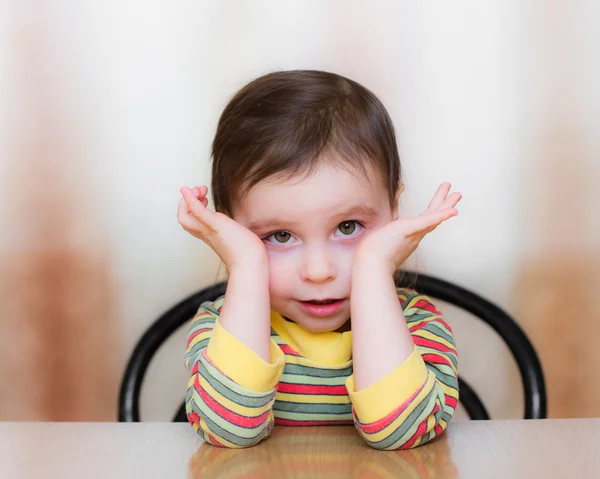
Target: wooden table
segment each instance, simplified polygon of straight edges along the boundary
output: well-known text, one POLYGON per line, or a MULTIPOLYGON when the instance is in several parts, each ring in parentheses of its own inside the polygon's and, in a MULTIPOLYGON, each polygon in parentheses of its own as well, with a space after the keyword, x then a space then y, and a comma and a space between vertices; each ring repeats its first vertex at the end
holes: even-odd
POLYGON ((226 479, 235 478, 398 478, 549 478, 600 477, 600 419, 566 419, 538 421, 454 421, 443 436, 422 447, 408 451, 384 452, 374 450, 365 445, 353 427, 276 428, 268 440, 252 448, 244 450, 219 449, 203 443, 187 424, 157 423, 122 424, 116 423, 0 423, 0 477, 13 478, 212 478, 226 479))

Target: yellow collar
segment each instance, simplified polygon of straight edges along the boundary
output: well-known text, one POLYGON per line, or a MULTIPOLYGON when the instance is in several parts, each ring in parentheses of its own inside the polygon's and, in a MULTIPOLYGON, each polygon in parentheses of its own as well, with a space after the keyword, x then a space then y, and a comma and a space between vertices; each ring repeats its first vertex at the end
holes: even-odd
POLYGON ((278 312, 271 311, 271 326, 287 345, 303 356, 317 363, 328 365, 341 365, 350 361, 352 352, 351 331, 342 333, 336 332, 313 332, 306 330, 297 324, 293 322, 285 320, 278 312))

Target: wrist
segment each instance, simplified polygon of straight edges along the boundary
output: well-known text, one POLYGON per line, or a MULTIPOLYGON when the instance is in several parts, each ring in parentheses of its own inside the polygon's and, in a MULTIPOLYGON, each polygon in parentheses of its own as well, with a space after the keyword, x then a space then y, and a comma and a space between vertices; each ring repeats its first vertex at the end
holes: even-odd
POLYGON ((396 268, 392 262, 388 261, 379 254, 371 253, 362 250, 361 252, 356 254, 352 266, 352 274, 362 276, 366 275, 370 276, 374 274, 380 274, 384 273, 392 276, 396 268))
POLYGON ((260 252, 251 252, 245 253, 243 257, 226 265, 228 271, 230 275, 234 272, 255 272, 259 273, 264 272, 268 274, 268 258, 265 251, 260 252))

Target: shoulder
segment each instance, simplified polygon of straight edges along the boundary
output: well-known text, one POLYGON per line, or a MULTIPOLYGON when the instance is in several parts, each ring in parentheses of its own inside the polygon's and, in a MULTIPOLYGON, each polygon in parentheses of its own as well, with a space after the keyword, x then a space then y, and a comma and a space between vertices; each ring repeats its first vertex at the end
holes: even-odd
POLYGON ((224 295, 213 301, 206 301, 201 304, 198 309, 193 319, 197 319, 200 317, 206 317, 219 318, 223 305, 225 296, 224 295))
POLYGON ((199 307, 191 322, 188 332, 185 357, 185 364, 188 368, 193 358, 196 358, 200 350, 206 347, 215 327, 216 321, 220 314, 222 308, 224 296, 214 301, 207 301, 202 303, 199 307))
POLYGON ((444 336, 450 344, 454 344, 452 328, 443 314, 437 307, 430 297, 408 288, 397 288, 398 297, 402 307, 405 319, 412 334, 422 334, 427 331, 430 332, 435 331, 435 334, 444 336))
POLYGON ((396 290, 398 298, 405 313, 409 312, 418 313, 419 311, 441 316, 442 314, 440 310, 436 306, 433 300, 428 296, 409 288, 397 288, 396 290))
POLYGON ((214 326, 216 321, 220 316, 224 300, 224 295, 213 301, 206 301, 201 304, 192 319, 191 324, 190 333, 200 330, 206 331, 211 330, 214 326))

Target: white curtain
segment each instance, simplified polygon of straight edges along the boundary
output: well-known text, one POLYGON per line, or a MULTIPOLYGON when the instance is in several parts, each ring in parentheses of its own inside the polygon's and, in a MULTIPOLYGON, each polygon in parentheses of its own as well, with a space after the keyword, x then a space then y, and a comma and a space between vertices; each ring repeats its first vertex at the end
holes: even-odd
MULTIPOLYGON (((597 326, 600 221, 595 213, 595 184, 598 174, 600 92, 597 88, 600 68, 594 47, 600 40, 594 20, 600 12, 596 2, 479 2, 467 0, 432 5, 406 1, 177 1, 23 0, 2 4, 0 55, 0 194, 0 381, 0 419, 77 420, 113 420, 116 416, 116 398, 123 367, 139 336, 160 313, 188 294, 216 280, 219 264, 210 249, 181 230, 175 218, 180 186, 209 183, 209 149, 218 116, 230 96, 250 79, 273 70, 303 68, 330 70, 351 77, 374 91, 387 105, 397 129, 407 189, 400 206, 404 214, 419 214, 440 182, 451 181, 464 196, 458 216, 426 239, 409 265, 471 289, 508 310, 526 330, 541 354, 550 391, 550 413, 555 416, 599 415, 593 376, 600 359, 593 341, 581 341, 582 332, 593 339, 597 326)), ((479 321, 448 307, 444 308, 456 333, 461 359, 460 372, 475 387, 495 418, 520 416, 523 397, 514 363, 502 342, 479 321)), ((185 337, 184 329, 171 338, 152 363, 143 391, 142 416, 150 420, 169 419, 184 396, 186 376, 182 361, 185 337)))

